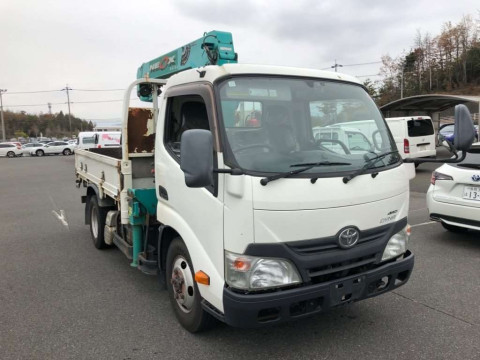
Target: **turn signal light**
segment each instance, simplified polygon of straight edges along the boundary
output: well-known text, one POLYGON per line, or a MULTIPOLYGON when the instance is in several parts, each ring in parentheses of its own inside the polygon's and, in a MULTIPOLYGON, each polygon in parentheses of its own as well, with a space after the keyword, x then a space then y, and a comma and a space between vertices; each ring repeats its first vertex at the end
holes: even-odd
POLYGON ((210 279, 208 275, 202 271, 197 271, 195 274, 195 281, 200 284, 207 285, 207 286, 210 285, 210 279))
POLYGON ((251 262, 247 259, 242 258, 238 258, 233 262, 233 266, 236 271, 239 271, 244 272, 250 270, 251 266, 251 262))

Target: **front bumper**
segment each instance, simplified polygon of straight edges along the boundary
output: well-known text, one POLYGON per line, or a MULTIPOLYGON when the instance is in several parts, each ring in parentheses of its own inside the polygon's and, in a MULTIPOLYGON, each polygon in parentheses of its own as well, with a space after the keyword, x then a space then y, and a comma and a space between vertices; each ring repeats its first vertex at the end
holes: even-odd
POLYGON ((363 273, 323 283, 271 293, 257 294, 241 294, 234 292, 228 288, 224 288, 223 294, 224 314, 222 320, 231 326, 248 328, 253 327, 259 327, 310 316, 332 308, 379 295, 399 287, 408 281, 414 265, 414 255, 408 250, 401 258, 396 261, 385 264, 363 273))

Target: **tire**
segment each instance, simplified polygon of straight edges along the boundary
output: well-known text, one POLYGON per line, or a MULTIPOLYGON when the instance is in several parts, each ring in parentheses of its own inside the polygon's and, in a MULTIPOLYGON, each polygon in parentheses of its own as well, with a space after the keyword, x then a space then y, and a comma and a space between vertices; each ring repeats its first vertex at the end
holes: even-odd
POLYGON ((444 228, 445 229, 451 232, 458 233, 464 233, 468 231, 468 229, 466 228, 461 227, 445 223, 446 222, 441 221, 441 224, 444 228))
POLYGON ((38 157, 44 156, 44 151, 42 150, 38 150, 35 152, 36 156, 40 156, 38 157))
POLYGON ((67 156, 72 154, 72 151, 70 149, 66 148, 67 149, 64 149, 62 153, 63 153, 63 155, 67 156))
POLYGON ((11 151, 10 150, 7 154, 7 157, 11 158, 15 157, 15 153, 11 151))
POLYGON ((201 297, 196 283, 194 280, 194 275, 192 263, 187 249, 181 238, 177 237, 172 242, 168 250, 166 262, 166 280, 170 301, 178 321, 187 330, 192 333, 203 331, 212 327, 216 321, 212 316, 204 311, 201 305, 201 297))
POLYGON ((104 240, 104 232, 106 216, 108 212, 107 208, 100 207, 96 196, 91 196, 89 201, 90 227, 90 231, 94 246, 98 249, 103 249, 108 247, 104 240))

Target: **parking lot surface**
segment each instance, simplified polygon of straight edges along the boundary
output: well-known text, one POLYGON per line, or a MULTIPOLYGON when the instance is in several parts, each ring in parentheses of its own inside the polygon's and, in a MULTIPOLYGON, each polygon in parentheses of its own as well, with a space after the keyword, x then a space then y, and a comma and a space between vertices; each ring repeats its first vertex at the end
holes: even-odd
POLYGON ((209 332, 193 335, 184 330, 177 322, 168 302, 167 292, 160 288, 155 277, 150 277, 130 267, 127 259, 115 248, 102 251, 94 249, 88 228, 84 223, 84 208, 80 201, 83 190, 74 186, 74 159, 71 155, 40 158, 0 159, 0 359, 293 359, 480 359, 480 233, 452 234, 429 220, 425 202, 425 194, 434 164, 422 164, 417 170, 417 176, 411 183, 411 196, 409 222, 413 226, 410 247, 416 257, 415 269, 409 283, 393 292, 331 311, 309 319, 261 329, 236 329, 220 324, 209 332))

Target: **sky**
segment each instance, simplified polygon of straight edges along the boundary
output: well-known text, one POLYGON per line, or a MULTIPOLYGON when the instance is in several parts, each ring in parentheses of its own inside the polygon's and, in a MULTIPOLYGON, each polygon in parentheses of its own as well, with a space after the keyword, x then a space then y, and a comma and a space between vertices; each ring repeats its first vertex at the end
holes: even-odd
MULTIPOLYGON (((366 0, 297 0, 293 1, 245 0, 240 1, 214 0, 144 0, 140 1, 112 0, 0 0, 0 89, 8 89, 3 95, 4 110, 48 113, 48 103, 52 103, 50 111, 68 113, 66 92, 61 90, 69 86, 72 115, 101 124, 119 122, 125 88, 136 78, 136 71, 141 64, 201 37, 204 32, 215 30, 231 32, 240 63, 279 65, 333 70, 331 66, 336 62, 345 65, 339 71, 365 79, 380 80, 379 73, 381 57, 388 54, 394 58, 411 49, 418 31, 436 36, 445 22, 458 23, 464 15, 470 15, 475 19, 480 19, 480 2, 476 0, 439 0, 435 1, 415 0, 390 1, 366 0)), ((133 99, 131 106, 143 106, 142 102, 133 99)))

